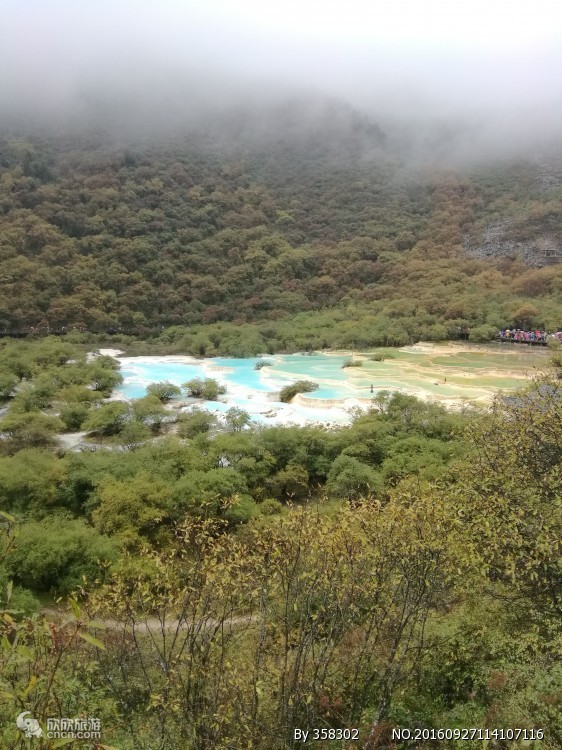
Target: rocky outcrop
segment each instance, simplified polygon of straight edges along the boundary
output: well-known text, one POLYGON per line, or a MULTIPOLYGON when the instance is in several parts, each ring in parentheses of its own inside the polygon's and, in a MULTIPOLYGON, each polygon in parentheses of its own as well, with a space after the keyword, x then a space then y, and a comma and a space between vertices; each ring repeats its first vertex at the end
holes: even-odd
POLYGON ((468 235, 463 237, 463 250, 465 256, 478 259, 485 259, 495 257, 519 257, 530 267, 541 267, 562 261, 562 245, 559 237, 547 234, 526 240, 514 240, 512 234, 516 224, 514 219, 508 218, 503 220, 491 223, 486 226, 482 238, 478 241, 468 235))

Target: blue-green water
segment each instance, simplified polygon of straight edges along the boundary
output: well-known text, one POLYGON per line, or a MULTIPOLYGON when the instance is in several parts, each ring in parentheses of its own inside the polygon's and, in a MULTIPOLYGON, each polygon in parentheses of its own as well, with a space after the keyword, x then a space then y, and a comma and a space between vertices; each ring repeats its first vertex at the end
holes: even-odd
POLYGON ((180 385, 193 378, 212 377, 226 384, 265 393, 274 392, 297 379, 305 379, 317 382, 334 381, 334 386, 323 385, 311 394, 315 399, 339 399, 364 395, 364 389, 350 382, 342 368, 346 357, 332 356, 283 355, 266 359, 272 365, 264 369, 256 370, 254 365, 262 359, 257 357, 244 359, 222 358, 205 359, 196 364, 188 364, 171 358, 145 357, 123 358, 121 371, 125 382, 116 390, 128 398, 138 398, 146 395, 146 387, 152 382, 167 381, 180 385), (229 368, 227 371, 217 368, 229 368))
POLYGON ((283 404, 272 398, 282 387, 299 379, 323 381, 323 386, 308 395, 316 399, 343 399, 351 397, 365 395, 360 387, 351 387, 342 368, 345 357, 333 356, 281 355, 264 358, 272 365, 256 371, 255 366, 262 358, 257 357, 241 359, 225 358, 203 359, 199 361, 190 361, 186 358, 168 357, 125 357, 120 359, 124 382, 115 391, 129 399, 144 397, 148 384, 155 382, 168 381, 180 386, 192 378, 214 378, 227 387, 227 394, 217 402, 206 402, 203 408, 222 414, 233 405, 249 412, 255 422, 274 423, 293 421, 301 423, 308 422, 348 422, 349 418, 345 408, 324 409, 315 404, 309 407, 298 404, 283 404))
POLYGON ((125 358, 120 370, 125 382, 115 390, 128 398, 140 398, 146 395, 146 389, 149 384, 161 381, 168 381, 180 385, 193 378, 204 377, 203 367, 169 361, 163 362, 155 362, 150 358, 125 358), (139 360, 132 363, 131 359, 139 360))
MULTIPOLYGON (((215 358, 211 360, 213 366, 232 368, 233 372, 224 373, 225 380, 230 383, 261 391, 268 391, 273 389, 267 386, 261 375, 261 370, 255 370, 255 364, 261 360, 256 356, 255 358, 239 359, 215 358)), ((268 359, 267 361, 273 361, 268 359)))
POLYGON ((469 401, 486 405, 499 389, 507 391, 522 385, 529 372, 527 368, 540 368, 542 360, 537 356, 523 360, 517 353, 482 347, 461 351, 453 345, 421 344, 394 351, 391 357, 379 362, 365 357, 361 367, 341 368, 350 355, 325 354, 307 355, 302 354, 263 356, 269 365, 256 371, 255 366, 262 358, 213 358, 197 360, 187 357, 120 357, 124 383, 116 391, 128 399, 145 396, 147 386, 152 382, 167 381, 180 385, 195 377, 216 379, 227 388, 227 393, 217 402, 206 402, 203 408, 222 413, 232 406, 238 406, 249 412, 254 421, 275 424, 291 422, 350 422, 349 409, 361 403, 365 405, 381 390, 398 391, 436 400, 448 405, 469 401), (319 383, 318 389, 300 396, 291 404, 280 404, 275 395, 286 385, 302 378, 319 383))

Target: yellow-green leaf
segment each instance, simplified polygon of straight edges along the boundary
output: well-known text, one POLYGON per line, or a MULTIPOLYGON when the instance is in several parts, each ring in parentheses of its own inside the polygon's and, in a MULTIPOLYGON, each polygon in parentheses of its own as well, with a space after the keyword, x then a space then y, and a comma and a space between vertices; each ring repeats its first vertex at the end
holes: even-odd
POLYGON ((90 634, 86 632, 79 632, 78 634, 82 639, 100 649, 105 650, 104 644, 99 640, 90 634))
POLYGON ((23 698, 25 699, 37 683, 38 679, 36 675, 32 675, 27 686, 22 695, 23 698))
POLYGON ((78 604, 74 599, 70 599, 69 603, 73 613, 76 618, 76 619, 80 619, 81 615, 81 610, 78 604))

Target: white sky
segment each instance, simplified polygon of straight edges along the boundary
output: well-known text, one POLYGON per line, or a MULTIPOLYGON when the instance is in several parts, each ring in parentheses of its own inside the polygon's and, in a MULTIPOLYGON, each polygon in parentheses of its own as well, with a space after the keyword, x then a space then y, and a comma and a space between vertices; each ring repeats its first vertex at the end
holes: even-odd
POLYGON ((201 3, 166 3, 173 10, 179 7, 198 7, 198 13, 235 25, 242 21, 247 27, 287 37, 291 36, 340 43, 374 44, 378 42, 427 47, 460 45, 465 48, 491 47, 495 49, 514 48, 561 38, 562 16, 561 3, 550 0, 535 2, 516 0, 386 0, 256 0, 207 0, 201 3))
POLYGON ((97 78, 102 84, 125 77, 149 82, 185 70, 202 78, 220 75, 272 82, 271 86, 292 85, 315 88, 370 105, 455 108, 474 107, 557 105, 562 101, 562 0, 318 0, 0 0, 0 100, 18 97, 54 98, 97 78))
POLYGON ((557 0, 345 0, 0 0, 0 13, 4 10, 8 25, 15 20, 22 32, 27 28, 51 33, 78 30, 86 25, 95 33, 112 37, 115 30, 127 38, 165 33, 175 40, 183 37, 187 41, 196 32, 213 30, 258 41, 260 36, 287 42, 297 40, 346 46, 356 44, 366 47, 396 45, 428 49, 443 48, 511 50, 562 42, 562 4, 557 0))

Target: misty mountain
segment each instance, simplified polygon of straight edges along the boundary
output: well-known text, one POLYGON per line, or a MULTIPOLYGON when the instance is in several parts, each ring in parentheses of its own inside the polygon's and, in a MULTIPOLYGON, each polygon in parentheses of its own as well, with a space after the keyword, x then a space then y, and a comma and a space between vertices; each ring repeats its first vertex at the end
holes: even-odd
POLYGON ((383 129, 373 117, 335 98, 295 98, 212 109, 162 128, 122 127, 119 118, 85 126, 72 121, 57 129, 30 123, 26 130, 4 130, 0 142, 0 319, 6 331, 76 327, 92 330, 150 330, 161 325, 278 320, 287 316, 331 310, 346 315, 377 315, 394 319, 392 342, 453 337, 469 326, 510 324, 521 305, 532 303, 537 325, 556 320, 561 203, 559 162, 554 160, 459 164, 442 159, 442 139, 421 154, 415 123, 383 129), (527 265, 551 265, 553 272, 526 286, 527 265), (496 295, 490 298, 486 272, 495 272, 496 295))

